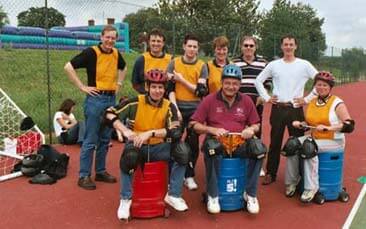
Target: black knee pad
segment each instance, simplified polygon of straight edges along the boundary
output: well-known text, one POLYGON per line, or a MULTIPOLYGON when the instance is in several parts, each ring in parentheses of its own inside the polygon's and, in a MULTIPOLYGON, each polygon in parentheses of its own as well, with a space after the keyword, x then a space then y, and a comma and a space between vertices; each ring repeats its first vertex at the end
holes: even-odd
POLYGON ((125 148, 122 155, 121 154, 120 163, 120 168, 123 172, 127 174, 132 175, 137 168, 140 160, 139 154, 139 150, 132 145, 125 145, 125 148))
POLYGON ((293 156, 299 154, 302 149, 302 146, 300 140, 296 137, 292 136, 291 135, 285 144, 281 152, 282 155, 287 157, 289 156, 293 156))
POLYGON ((318 147, 315 141, 312 137, 308 137, 303 143, 302 145, 302 149, 299 156, 304 159, 310 159, 316 156, 317 156, 318 152, 318 147))
POLYGON ((180 142, 176 144, 175 143, 173 147, 174 147, 171 152, 171 155, 172 159, 180 165, 186 165, 189 163, 190 159, 190 155, 192 154, 190 146, 185 142, 180 142))
POLYGON ((224 148, 222 144, 215 138, 206 138, 203 145, 203 151, 209 156, 213 156, 223 154, 224 150, 224 148))

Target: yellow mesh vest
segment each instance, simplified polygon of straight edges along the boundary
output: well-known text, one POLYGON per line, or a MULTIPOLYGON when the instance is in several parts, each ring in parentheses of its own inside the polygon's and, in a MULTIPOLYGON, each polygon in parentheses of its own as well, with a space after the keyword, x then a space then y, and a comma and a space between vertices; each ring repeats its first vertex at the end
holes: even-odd
POLYGON ((208 81, 209 93, 217 92, 221 87, 221 77, 223 68, 215 66, 215 65, 211 59, 208 63, 208 68, 209 74, 208 81))
MULTIPOLYGON (((321 124, 329 126, 330 124, 329 117, 330 109, 336 97, 335 96, 331 96, 328 101, 324 106, 317 106, 316 103, 317 99, 313 99, 309 104, 306 111, 306 121, 309 125, 314 126, 321 124)), ((314 130, 313 129, 312 134, 315 139, 333 139, 334 137, 334 131, 318 131, 314 130)))
MULTIPOLYGON (((168 100, 164 99, 161 107, 156 107, 146 103, 146 95, 138 95, 138 105, 136 113, 135 120, 134 131, 138 133, 147 131, 149 130, 165 128, 166 120, 168 114, 169 106, 170 102, 168 100)), ((163 138, 151 137, 148 143, 151 144, 156 144, 161 143, 165 140, 163 138)))
MULTIPOLYGON (((186 80, 195 85, 196 85, 201 74, 202 66, 203 68, 204 63, 202 60, 198 60, 195 64, 184 64, 182 61, 182 57, 178 57, 174 59, 174 67, 176 72, 181 73, 186 80)), ((182 101, 199 101, 200 99, 192 92, 183 85, 177 81, 175 90, 176 94, 176 99, 182 101)))
POLYGON ((145 52, 144 54, 143 52, 144 60, 144 73, 145 73, 152 69, 159 69, 163 71, 166 71, 167 67, 170 62, 172 57, 171 56, 170 54, 164 54, 164 56, 162 57, 153 57, 149 52, 145 52))
POLYGON ((98 47, 99 46, 94 46, 91 48, 93 48, 96 54, 96 61, 97 59, 96 66, 96 88, 99 90, 116 90, 117 83, 118 61, 118 53, 117 49, 113 48, 113 50, 111 54, 102 53, 98 47))

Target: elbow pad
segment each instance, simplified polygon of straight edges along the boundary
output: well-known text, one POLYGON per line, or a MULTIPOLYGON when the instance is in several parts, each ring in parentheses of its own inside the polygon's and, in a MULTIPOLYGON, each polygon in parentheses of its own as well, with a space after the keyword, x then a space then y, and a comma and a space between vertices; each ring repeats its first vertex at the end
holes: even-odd
POLYGON ((111 110, 107 110, 104 112, 103 119, 103 124, 111 128, 113 128, 113 126, 114 122, 118 120, 119 118, 117 114, 116 115, 115 111, 111 110), (114 114, 115 116, 111 119, 107 118, 107 114, 114 114))
POLYGON ((340 132, 345 133, 349 133, 353 132, 355 124, 355 121, 351 119, 347 119, 347 121, 346 119, 344 123, 343 121, 343 126, 341 130, 340 131, 340 132))
POLYGON ((198 97, 203 97, 207 95, 208 93, 208 89, 206 85, 202 83, 198 83, 195 91, 195 95, 198 97))
POLYGON ((170 79, 167 83, 166 89, 166 93, 169 94, 170 92, 174 92, 175 90, 175 82, 174 82, 171 80, 170 79))

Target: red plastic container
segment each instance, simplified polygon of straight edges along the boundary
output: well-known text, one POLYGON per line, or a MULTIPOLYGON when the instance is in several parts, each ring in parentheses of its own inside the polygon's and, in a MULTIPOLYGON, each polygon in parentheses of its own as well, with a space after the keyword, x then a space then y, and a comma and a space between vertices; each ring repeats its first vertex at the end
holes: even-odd
POLYGON ((153 162, 145 163, 143 172, 140 167, 135 171, 133 182, 133 190, 131 210, 131 216, 134 218, 150 218, 162 216, 167 217, 169 214, 164 202, 164 198, 167 191, 167 176, 168 170, 167 163, 163 161, 153 162))

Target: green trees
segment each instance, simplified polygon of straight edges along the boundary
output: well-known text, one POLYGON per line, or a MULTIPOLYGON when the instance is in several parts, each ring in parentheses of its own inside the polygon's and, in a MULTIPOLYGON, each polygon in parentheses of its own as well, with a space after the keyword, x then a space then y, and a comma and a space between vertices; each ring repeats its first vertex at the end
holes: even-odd
MULTIPOLYGON (((124 20, 130 24, 131 32, 131 38, 137 37, 140 32, 147 32, 154 27, 159 27, 163 29, 167 37, 167 44, 171 44, 175 43, 175 51, 181 51, 182 41, 186 33, 194 33, 199 37, 201 44, 201 50, 206 54, 212 54, 211 42, 215 36, 226 35, 231 41, 231 52, 241 36, 245 34, 252 34, 256 33, 260 16, 257 12, 258 4, 257 0, 248 0, 244 1, 240 0, 159 0, 156 8, 149 8, 140 10, 136 13, 127 15, 124 20)), ((131 45, 136 48, 136 43, 131 45)))
POLYGON ((366 74, 366 61, 365 63, 366 58, 366 54, 362 48, 353 48, 351 49, 346 49, 342 50, 342 54, 341 58, 343 67, 349 72, 351 76, 356 77, 366 74))
POLYGON ((317 61, 326 48, 325 35, 321 29, 325 19, 317 17, 316 11, 311 6, 302 4, 303 3, 292 4, 287 0, 276 0, 273 5, 272 9, 263 15, 263 18, 261 22, 260 36, 262 39, 261 46, 262 54, 270 58, 276 56, 281 56, 280 43, 280 39, 283 35, 290 34, 294 35, 298 40, 299 46, 297 51, 297 55, 311 61, 317 61))
POLYGON ((0 28, 6 24, 10 22, 9 21, 7 14, 3 9, 1 5, 0 6, 0 28))
MULTIPOLYGON (((32 7, 25 11, 24 11, 18 14, 17 19, 18 17, 18 26, 31 26, 45 28, 46 26, 46 7, 42 7, 36 8, 37 7, 32 7)), ((57 10, 51 7, 52 8, 48 8, 48 27, 50 28, 54 26, 64 26, 65 24, 65 16, 57 10)))

